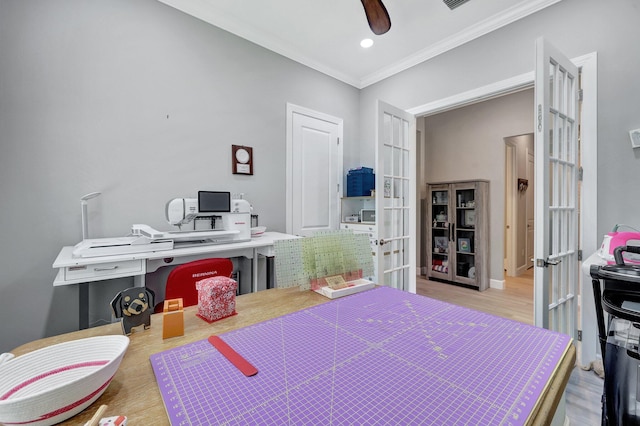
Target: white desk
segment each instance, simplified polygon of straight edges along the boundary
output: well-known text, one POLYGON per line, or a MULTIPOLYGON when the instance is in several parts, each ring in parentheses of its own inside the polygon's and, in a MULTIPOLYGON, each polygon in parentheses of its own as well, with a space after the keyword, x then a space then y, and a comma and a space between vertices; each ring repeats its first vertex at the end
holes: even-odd
MULTIPOLYGON (((155 271, 162 266, 177 265, 195 260, 211 257, 222 257, 226 258, 241 257, 252 259, 252 291, 256 293, 258 286, 258 275, 257 270, 258 256, 273 258, 275 254, 274 245, 275 240, 298 238, 297 236, 275 232, 265 232, 262 236, 245 242, 210 245, 202 245, 139 253, 83 258, 72 257, 73 246, 63 247, 52 265, 58 272, 53 284, 54 286, 69 285, 80 285, 80 329, 88 328, 88 283, 124 277, 134 277, 135 286, 145 286, 144 278, 146 273, 155 271)), ((267 280, 270 275, 268 271, 267 280)))

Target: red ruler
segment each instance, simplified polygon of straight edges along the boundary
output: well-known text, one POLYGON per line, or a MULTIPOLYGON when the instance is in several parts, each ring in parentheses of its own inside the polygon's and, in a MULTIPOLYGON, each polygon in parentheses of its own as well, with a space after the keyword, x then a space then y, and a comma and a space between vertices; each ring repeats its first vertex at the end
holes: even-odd
POLYGON ((258 369, 250 363, 225 342, 217 336, 212 336, 208 338, 209 342, 221 353, 237 368, 246 376, 249 377, 254 375, 258 373, 258 369))

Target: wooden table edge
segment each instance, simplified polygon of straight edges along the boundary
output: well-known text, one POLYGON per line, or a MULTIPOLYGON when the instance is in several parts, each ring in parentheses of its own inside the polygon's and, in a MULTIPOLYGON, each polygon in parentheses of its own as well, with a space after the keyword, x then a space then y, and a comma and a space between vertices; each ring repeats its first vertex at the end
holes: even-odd
POLYGON ((576 361, 576 348, 573 339, 568 345, 566 350, 562 358, 556 367, 547 385, 538 399, 538 402, 534 408, 527 422, 528 425, 549 425, 551 424, 565 390, 576 361))

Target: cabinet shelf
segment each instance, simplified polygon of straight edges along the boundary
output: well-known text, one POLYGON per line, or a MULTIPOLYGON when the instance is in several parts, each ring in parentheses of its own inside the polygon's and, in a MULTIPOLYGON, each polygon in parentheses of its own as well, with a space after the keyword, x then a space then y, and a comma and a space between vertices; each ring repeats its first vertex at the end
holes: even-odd
POLYGON ((354 233, 359 234, 366 234, 369 238, 370 247, 373 258, 373 275, 366 277, 372 281, 377 282, 377 264, 378 260, 377 255, 378 248, 377 243, 378 239, 377 232, 377 225, 373 222, 354 222, 346 221, 345 218, 351 216, 356 216, 360 219, 360 214, 361 210, 371 210, 375 211, 375 196, 354 196, 352 197, 342 197, 340 209, 341 222, 340 227, 341 230, 349 230, 354 233))
POLYGON ((375 197, 371 196, 353 196, 349 197, 341 197, 341 199, 346 200, 366 199, 375 200, 375 197))
POLYGON ((361 211, 364 210, 368 211, 375 210, 375 202, 376 198, 371 196, 355 196, 351 197, 341 197, 341 224, 349 225, 364 224, 370 225, 375 224, 368 221, 360 222, 360 220, 364 220, 360 216, 361 211), (346 221, 346 217, 357 217, 357 222, 346 221))

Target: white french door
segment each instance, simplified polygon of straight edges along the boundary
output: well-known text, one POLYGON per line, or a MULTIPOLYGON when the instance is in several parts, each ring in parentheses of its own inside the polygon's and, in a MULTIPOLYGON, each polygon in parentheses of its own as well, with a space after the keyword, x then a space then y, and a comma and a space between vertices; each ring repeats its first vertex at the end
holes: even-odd
POLYGON ((380 284, 415 293, 416 289, 416 171, 416 133, 415 116, 378 100, 376 126, 376 220, 378 239, 377 254, 378 262, 377 277, 380 284))
POLYGON ((577 296, 579 278, 578 243, 578 184, 577 177, 579 165, 578 149, 578 68, 560 52, 542 38, 536 40, 535 105, 535 173, 538 184, 535 188, 535 260, 534 321, 535 325, 574 336, 576 332, 577 296))

